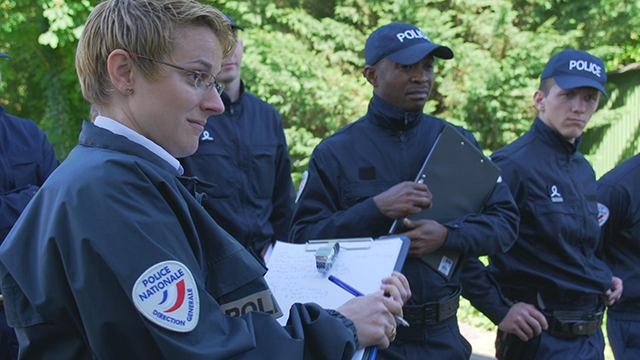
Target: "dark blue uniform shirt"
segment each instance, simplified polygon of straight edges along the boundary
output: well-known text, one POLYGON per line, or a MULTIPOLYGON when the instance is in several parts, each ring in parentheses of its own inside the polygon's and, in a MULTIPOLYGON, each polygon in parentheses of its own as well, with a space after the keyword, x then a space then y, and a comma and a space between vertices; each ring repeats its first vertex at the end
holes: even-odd
MULTIPOLYGON (((394 220, 383 215, 374 203, 373 197, 404 181, 413 181, 420 170, 426 157, 446 122, 441 119, 421 113, 408 113, 389 105, 374 94, 367 115, 320 142, 310 160, 308 180, 300 195, 294 214, 290 239, 295 242, 305 242, 311 239, 357 237, 378 237, 387 234, 394 220)), ((449 235, 442 249, 459 251, 467 256, 499 253, 508 249, 516 238, 518 217, 517 210, 505 184, 498 183, 488 201, 482 214, 474 214, 443 224, 449 228, 449 235)), ((408 304, 420 304, 436 301, 454 293, 459 285, 459 271, 455 272, 449 282, 417 258, 407 258, 403 271, 410 283, 413 295, 408 304)), ((472 134, 461 128, 456 128, 474 144, 479 146, 472 134)))
MULTIPOLYGON (((566 298, 575 299, 583 294, 602 295, 610 286, 612 277, 610 269, 595 255, 599 240, 595 175, 591 166, 578 150, 580 138, 573 145, 537 118, 528 132, 512 143, 495 152, 491 158, 503 170, 502 179, 508 185, 519 208, 521 218, 518 239, 508 252, 491 256, 489 269, 508 298, 531 302, 539 291, 546 302, 559 302, 566 298)), ((497 324, 508 311, 508 306, 495 301, 491 304, 483 304, 488 307, 503 307, 496 316, 474 303, 497 324)), ((470 286, 484 286, 476 279, 464 284, 470 286)))
POLYGON ((21 341, 20 358, 32 359, 350 359, 357 345, 350 321, 334 312, 328 313, 315 304, 295 304, 290 310, 289 324, 283 328, 270 314, 244 306, 268 289, 263 277, 266 270, 247 250, 218 226, 183 185, 176 169, 154 153, 124 137, 85 122, 77 146, 36 195, 0 248, 0 277, 8 322, 15 328, 21 341), (172 300, 182 308, 176 312, 159 307, 177 285, 158 281, 158 291, 143 293, 153 300, 144 305, 158 309, 152 317, 142 312, 139 285, 163 278, 144 275, 157 264, 168 262, 180 265, 191 281, 191 295, 175 295, 172 300), (185 316, 179 314, 188 304, 191 315, 186 317, 195 327, 181 331, 173 329, 167 323, 185 323, 185 316), (246 313, 227 308, 230 304, 246 313), (162 289, 166 298, 159 302, 162 289))
POLYGON ((180 160, 185 172, 184 176, 195 176, 215 186, 198 186, 196 191, 207 194, 207 198, 203 200, 203 206, 219 225, 245 246, 250 247, 258 254, 267 243, 277 240, 286 240, 293 211, 295 192, 291 178, 291 166, 281 118, 277 110, 251 93, 245 92, 242 84, 241 95, 236 102, 230 103, 229 97, 223 93, 222 98, 225 105, 225 113, 209 117, 203 133, 200 138, 199 147, 194 155, 180 160))
POLYGON ((13 225, 36 192, 59 163, 55 156, 54 150, 44 134, 33 121, 6 114, 4 108, 0 106, 0 243, 4 240, 13 225))
POLYGON ((598 182, 598 201, 607 208, 600 212, 602 228, 602 243, 604 251, 605 260, 610 267, 614 275, 623 279, 624 291, 621 298, 609 310, 615 312, 627 312, 640 313, 640 154, 624 162, 603 176, 598 182))

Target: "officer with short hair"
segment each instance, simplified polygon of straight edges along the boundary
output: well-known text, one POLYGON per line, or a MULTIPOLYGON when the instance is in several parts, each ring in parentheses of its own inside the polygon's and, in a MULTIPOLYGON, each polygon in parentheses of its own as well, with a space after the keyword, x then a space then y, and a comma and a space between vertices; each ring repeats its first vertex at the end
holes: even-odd
POLYGON ((382 280, 379 291, 350 299, 337 309, 324 309, 314 303, 297 303, 288 309, 279 309, 263 276, 267 269, 212 219, 185 185, 178 158, 194 154, 208 117, 225 111, 220 95, 224 87, 215 80, 224 60, 234 51, 236 40, 228 20, 219 10, 194 0, 104 1, 96 5, 89 15, 78 42, 75 65, 83 94, 98 114, 93 123, 83 122, 78 144, 39 190, 0 247, 0 279, 8 323, 15 328, 20 344, 20 359, 184 359, 195 360, 350 359, 357 349, 371 346, 388 347, 410 290, 406 278, 397 272, 382 280), (288 323, 283 326, 274 318, 282 311, 289 311, 288 323))
MULTIPOLYGON (((290 239, 295 242, 304 242, 311 239, 349 237, 379 237, 387 234, 393 222, 431 206, 432 198, 427 185, 413 182, 446 122, 442 119, 423 113, 423 108, 434 86, 434 58, 451 59, 454 53, 447 47, 435 44, 416 26, 404 23, 393 23, 377 28, 366 41, 364 75, 375 90, 365 116, 335 133, 317 146, 311 157, 307 182, 301 191, 294 214, 290 239)), ((481 214, 471 214, 443 224, 433 221, 404 219, 404 224, 409 230, 403 234, 411 239, 411 247, 403 271, 410 283, 413 296, 403 310, 404 316, 411 323, 409 328, 399 327, 396 339, 388 350, 377 355, 381 359, 468 359, 472 348, 460 333, 456 319, 459 297, 459 269, 455 269, 449 282, 419 258, 438 249, 457 251, 472 260, 477 255, 497 253, 508 249, 516 238, 518 214, 506 185, 499 182, 481 214)), ((460 127, 456 127, 474 146, 479 146, 472 134, 460 127)), ((435 202, 448 200, 435 198, 435 202)))
POLYGON ((624 283, 625 290, 620 299, 608 309, 607 327, 610 344, 616 359, 640 359, 640 298, 640 225, 640 153, 622 163, 599 179, 597 188, 599 213, 599 221, 601 228, 601 243, 603 247, 605 261, 610 267, 614 275, 620 277, 624 283))
POLYGON ((579 150, 583 130, 598 106, 601 93, 607 95, 604 86, 607 79, 603 60, 583 51, 568 49, 555 54, 546 65, 541 77, 540 88, 534 93, 534 103, 539 113, 530 130, 520 138, 494 153, 491 158, 503 171, 502 178, 509 187, 520 211, 521 218, 518 239, 507 253, 490 256, 490 267, 476 271, 465 271, 463 275, 463 295, 499 326, 497 349, 498 359, 603 359, 604 341, 600 327, 605 304, 610 304, 621 296, 622 283, 596 255, 599 238, 595 173, 579 150), (505 301, 487 295, 498 289, 494 284, 498 284, 505 301))

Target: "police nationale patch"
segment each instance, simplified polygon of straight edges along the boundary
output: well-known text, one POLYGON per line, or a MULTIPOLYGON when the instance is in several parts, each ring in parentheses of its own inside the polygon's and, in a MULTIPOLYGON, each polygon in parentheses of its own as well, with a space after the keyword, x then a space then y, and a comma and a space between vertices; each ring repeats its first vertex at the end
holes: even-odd
POLYGON ((601 227, 605 224, 609 217, 610 213, 610 212, 607 206, 603 204, 598 202, 597 204, 598 212, 598 222, 600 227, 601 227))
POLYGON ((164 328, 179 332, 189 332, 195 328, 199 319, 199 298, 196 283, 189 269, 181 263, 176 261, 164 261, 149 268, 138 278, 133 287, 132 296, 136 308, 150 321, 164 328))

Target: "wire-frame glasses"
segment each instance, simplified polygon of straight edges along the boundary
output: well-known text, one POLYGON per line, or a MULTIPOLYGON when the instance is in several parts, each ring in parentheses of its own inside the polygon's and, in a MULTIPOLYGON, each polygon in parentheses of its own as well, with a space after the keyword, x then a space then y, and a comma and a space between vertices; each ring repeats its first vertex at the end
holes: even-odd
POLYGON ((151 58, 147 56, 130 52, 129 53, 130 55, 135 57, 140 58, 159 63, 181 70, 188 72, 194 76, 194 84, 196 88, 200 90, 205 92, 215 88, 216 92, 221 95, 224 89, 224 85, 217 82, 214 76, 210 73, 202 71, 192 70, 187 69, 174 64, 151 58))

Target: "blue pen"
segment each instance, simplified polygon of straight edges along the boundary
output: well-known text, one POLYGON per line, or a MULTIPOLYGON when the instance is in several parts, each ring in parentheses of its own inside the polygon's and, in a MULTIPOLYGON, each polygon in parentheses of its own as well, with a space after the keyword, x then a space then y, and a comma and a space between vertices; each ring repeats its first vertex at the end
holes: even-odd
MULTIPOLYGON (((348 292, 355 296, 363 296, 365 295, 336 277, 332 275, 330 275, 328 279, 334 283, 348 292)), ((394 315, 395 318, 397 323, 403 326, 408 327, 410 326, 408 322, 403 318, 397 315, 394 315)))
MULTIPOLYGON (((328 277, 329 280, 356 297, 360 296, 364 296, 364 294, 352 287, 336 277, 332 275, 328 277)), ((376 359, 378 347, 376 346, 371 347, 368 359, 370 360, 374 360, 376 359)), ((400 316, 394 315, 397 322, 404 326, 409 326, 408 322, 400 316)))
MULTIPOLYGON (((364 296, 364 294, 347 284, 342 281, 336 277, 332 275, 331 274, 328 278, 329 280, 356 297, 360 296, 364 296)), ((370 350, 368 360, 375 360, 377 355, 377 351, 378 347, 377 346, 373 346, 370 350)))
POLYGON ((332 275, 331 274, 328 278, 329 280, 345 290, 351 294, 355 296, 364 296, 364 294, 347 284, 342 281, 336 277, 332 275))

